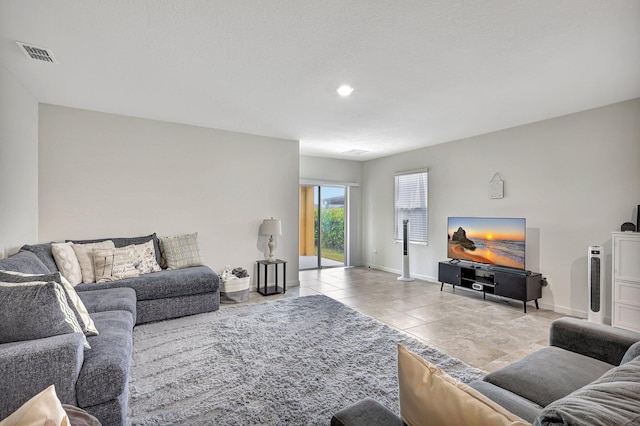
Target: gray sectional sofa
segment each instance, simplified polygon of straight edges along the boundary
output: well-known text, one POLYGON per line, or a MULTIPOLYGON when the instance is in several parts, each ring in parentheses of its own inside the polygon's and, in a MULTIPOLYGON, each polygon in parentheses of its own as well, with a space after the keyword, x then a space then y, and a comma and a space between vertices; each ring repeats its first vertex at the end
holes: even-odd
MULTIPOLYGON (((75 288, 99 331, 99 335, 85 337, 92 349, 84 349, 82 333, 70 333, 39 339, 0 344, 0 419, 4 418, 33 396, 54 383, 61 403, 78 406, 99 419, 103 425, 114 426, 127 424, 129 370, 133 347, 132 335, 134 325, 217 310, 219 306, 219 279, 216 273, 205 265, 175 270, 166 270, 106 283, 79 284, 75 288)), ((0 261, 0 269, 32 274, 48 274, 58 270, 51 254, 51 244, 41 244, 33 246, 25 246, 15 255, 0 261)), ((125 246, 130 239, 113 239, 116 246, 125 246)))
MULTIPOLYGON (((519 417, 536 425, 625 425, 640 424, 640 334, 572 318, 563 318, 552 322, 550 333, 550 346, 539 350, 510 365, 485 376, 482 381, 472 382, 470 386, 519 417)), ((367 398, 343 409, 334 415, 331 421, 332 426, 390 425, 403 426, 402 420, 386 407, 371 399, 367 398)))

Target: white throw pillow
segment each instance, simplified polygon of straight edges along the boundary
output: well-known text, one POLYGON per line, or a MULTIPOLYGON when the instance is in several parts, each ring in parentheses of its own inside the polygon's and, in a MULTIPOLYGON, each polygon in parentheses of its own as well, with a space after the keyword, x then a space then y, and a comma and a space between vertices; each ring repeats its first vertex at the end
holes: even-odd
POLYGON ((51 425, 60 426, 70 426, 69 419, 60 402, 55 391, 55 386, 52 385, 47 388, 29 400, 8 417, 0 422, 0 426, 47 426, 51 425))
POLYGON ((93 261, 93 249, 111 249, 115 248, 113 241, 109 240, 103 242, 82 244, 71 244, 76 254, 82 273, 83 283, 91 283, 96 282, 93 261))
POLYGON ((145 274, 154 272, 158 272, 162 270, 156 259, 156 255, 153 240, 151 240, 143 244, 132 245, 126 247, 132 247, 137 259, 136 268, 141 274, 145 274))
POLYGON ((92 253, 94 264, 95 277, 97 282, 107 282, 132 277, 139 276, 140 272, 136 269, 137 259, 133 246, 127 246, 127 247, 107 249, 94 249, 92 253))
POLYGON ((71 285, 76 285, 82 283, 82 271, 75 252, 72 246, 72 243, 52 243, 52 253, 58 269, 64 278, 65 277, 71 285))

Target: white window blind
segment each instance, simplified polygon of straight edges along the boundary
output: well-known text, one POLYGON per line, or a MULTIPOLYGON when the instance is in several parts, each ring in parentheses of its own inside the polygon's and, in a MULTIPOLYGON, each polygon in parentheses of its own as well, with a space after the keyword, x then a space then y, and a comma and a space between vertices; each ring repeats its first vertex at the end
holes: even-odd
POLYGON ((421 171, 419 172, 411 172, 404 174, 397 174, 395 177, 395 222, 394 237, 397 241, 402 239, 402 235, 403 219, 409 219, 409 242, 427 243, 428 195, 428 175, 427 171, 421 171))

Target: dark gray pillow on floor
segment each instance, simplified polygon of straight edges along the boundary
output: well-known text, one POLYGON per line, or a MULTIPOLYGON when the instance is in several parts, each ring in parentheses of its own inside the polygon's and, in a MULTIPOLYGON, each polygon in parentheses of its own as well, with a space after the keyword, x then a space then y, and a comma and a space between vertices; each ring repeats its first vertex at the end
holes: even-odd
POLYGON ((44 338, 69 333, 83 333, 66 300, 66 293, 60 284, 52 282, 4 283, 0 283, 0 343, 6 343, 44 338))

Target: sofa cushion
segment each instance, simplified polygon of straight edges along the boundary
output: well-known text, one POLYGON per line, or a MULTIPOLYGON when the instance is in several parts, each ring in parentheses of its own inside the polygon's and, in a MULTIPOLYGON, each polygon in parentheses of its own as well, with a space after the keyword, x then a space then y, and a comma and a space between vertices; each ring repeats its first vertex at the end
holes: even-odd
POLYGON ((82 272, 76 255, 71 243, 52 243, 51 248, 52 253, 59 271, 72 285, 76 285, 82 282, 82 272))
POLYGON ((619 365, 629 347, 640 340, 640 334, 636 332, 587 321, 588 320, 566 317, 553 320, 549 332, 549 345, 560 348, 596 359, 615 366, 619 365))
POLYGON ((107 283, 81 284, 76 286, 76 290, 81 291, 96 289, 103 289, 121 287, 130 287, 134 289, 138 300, 150 300, 199 294, 217 291, 219 286, 217 275, 209 268, 205 266, 201 266, 175 270, 165 270, 158 272, 120 280, 107 283))
POLYGON ((511 392, 484 381, 476 381, 469 384, 470 387, 476 390, 506 409, 510 412, 532 423, 542 410, 542 407, 522 397, 511 392))
POLYGON ((199 247, 197 240, 197 233, 167 237, 160 237, 161 249, 162 251, 163 265, 166 264, 167 269, 172 270, 195 266, 199 266, 203 264, 199 247))
POLYGON ((83 365, 76 383, 78 405, 82 408, 102 403, 118 397, 125 391, 127 382, 132 353, 132 330, 134 323, 131 313, 127 311, 110 311, 91 314, 101 335, 88 337, 92 349, 85 351, 83 365))
POLYGON ((84 303, 88 311, 92 313, 122 310, 130 312, 135 320, 136 316, 136 293, 132 288, 124 287, 122 288, 114 288, 99 290, 83 291, 79 291, 78 295, 84 303))
POLYGON ((0 281, 12 283, 22 283, 34 281, 39 281, 46 282, 53 281, 61 285, 66 292, 67 297, 67 301, 85 335, 94 335, 99 334, 84 304, 71 284, 58 272, 46 274, 28 274, 12 271, 0 271, 0 281))
POLYGON ((521 396, 543 407, 592 382, 614 366, 601 361, 556 347, 548 347, 539 350, 501 369, 487 375, 483 380, 521 396))
POLYGON ((162 261, 159 240, 155 233, 146 236, 136 237, 100 238, 102 239, 84 240, 65 240, 68 242, 72 242, 75 244, 81 244, 94 243, 101 242, 109 240, 113 241, 116 248, 119 248, 134 244, 135 245, 143 244, 149 241, 153 241, 155 255, 157 263, 161 264, 162 261))
POLYGON ((84 333, 73 310, 69 305, 67 293, 61 285, 55 282, 35 282, 12 283, 0 282, 0 332, 0 343, 5 343, 37 339, 70 333, 84 333))
POLYGON ((552 403, 543 409, 535 424, 540 426, 555 425, 635 425, 640 424, 640 358, 637 358, 605 373, 595 381, 552 403))
POLYGON ((7 270, 25 273, 38 274, 48 274, 52 272, 49 269, 41 260, 37 255, 32 252, 26 251, 21 251, 5 259, 0 260, 0 270, 7 270))
POLYGON ((375 423, 376 426, 404 426, 404 422, 390 410, 382 405, 378 402, 372 399, 367 397, 341 410, 334 414, 331 420, 331 426, 370 426, 375 423))
MULTIPOLYGON (((31 245, 25 245, 21 247, 20 251, 25 251, 30 252, 36 255, 45 266, 48 271, 38 272, 34 271, 33 273, 45 273, 54 272, 58 270, 51 249, 53 243, 41 243, 43 244, 31 245)), ((29 271, 20 271, 23 272, 31 272, 29 271)))
POLYGON ((435 366, 408 350, 403 345, 398 345, 398 373, 400 408, 402 420, 410 426, 428 425, 433 426, 463 425, 474 426, 523 425, 528 424, 518 417, 467 385, 456 380, 435 366))

